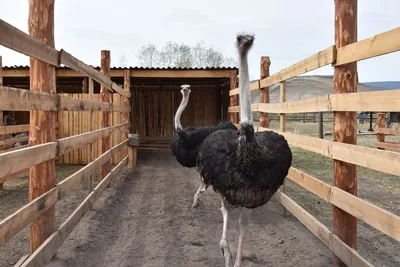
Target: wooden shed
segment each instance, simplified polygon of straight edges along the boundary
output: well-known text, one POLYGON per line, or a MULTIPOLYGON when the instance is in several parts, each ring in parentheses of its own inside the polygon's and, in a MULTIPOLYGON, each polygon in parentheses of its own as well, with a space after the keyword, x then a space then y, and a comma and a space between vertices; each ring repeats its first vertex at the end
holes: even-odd
MULTIPOLYGON (((141 147, 158 148, 168 147, 174 133, 173 128, 174 116, 182 98, 179 87, 183 84, 190 84, 192 90, 189 103, 182 116, 182 125, 214 125, 223 120, 228 120, 229 89, 236 87, 237 68, 153 68, 131 67, 127 68, 115 67, 111 69, 111 79, 118 84, 124 85, 124 71, 130 70, 130 89, 132 93, 132 125, 131 132, 140 134, 141 140, 141 147)), ((56 68, 57 86, 57 92, 67 94, 88 94, 88 79, 81 74, 67 67, 56 68)), ((29 66, 3 66, 4 85, 20 88, 29 89, 29 66)), ((9 113, 5 112, 5 115, 9 115, 7 124, 13 124, 14 119, 20 124, 29 124, 29 112, 15 112, 9 113)), ((94 94, 99 94, 100 90, 99 84, 94 82, 94 94)), ((100 66, 95 68, 99 70, 100 66)))

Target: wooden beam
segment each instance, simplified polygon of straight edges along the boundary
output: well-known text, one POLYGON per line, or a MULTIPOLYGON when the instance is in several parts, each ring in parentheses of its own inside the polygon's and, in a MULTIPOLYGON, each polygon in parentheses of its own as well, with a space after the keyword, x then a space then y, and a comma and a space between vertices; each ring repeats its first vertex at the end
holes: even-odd
POLYGON ((342 241, 328 229, 328 228, 300 206, 294 201, 286 195, 278 190, 275 194, 275 198, 289 211, 306 227, 319 239, 343 262, 350 267, 373 267, 373 265, 366 260, 353 249, 342 241))
MULTIPOLYGON (((131 79, 129 70, 125 70, 124 73, 124 90, 131 92, 130 91, 131 79)), ((130 111, 131 112, 128 112, 122 113, 122 123, 130 123, 130 116, 132 109, 133 111, 133 106, 130 111)), ((130 101, 132 100, 125 97, 123 99, 123 105, 127 107, 129 107, 131 106, 130 102, 133 103, 133 101, 130 101)), ((123 134, 123 140, 128 139, 128 136, 129 132, 127 129, 123 134)), ((127 155, 127 151, 124 151, 123 155, 124 157, 127 155)))
MULTIPOLYGON (((338 49, 347 45, 357 42, 357 16, 358 12, 357 5, 357 0, 335 0, 335 44, 338 49)), ((355 250, 357 249, 357 218, 333 205, 333 233, 339 237, 342 241, 355 250)), ((357 125, 356 112, 334 112, 334 141, 337 142, 356 145, 357 141, 357 125)), ((335 67, 333 81, 335 94, 345 94, 357 92, 358 76, 356 63, 351 63, 335 67)), ((333 162, 334 168, 334 185, 339 188, 351 194, 357 196, 357 170, 356 165, 335 159, 333 162)), ((338 257, 334 262, 341 266, 346 266, 338 257)))
MULTIPOLYGON (((272 130, 283 135, 291 145, 335 159, 347 162, 378 171, 394 175, 400 175, 400 165, 397 163, 400 162, 400 153, 385 151, 367 147, 342 143, 334 142, 327 140, 285 132, 281 132, 274 130, 272 130)), ((259 126, 255 131, 272 131, 271 129, 267 129, 259 126)))
POLYGON ((15 235, 22 230, 31 222, 37 218, 56 203, 58 201, 64 198, 70 192, 80 186, 84 178, 97 172, 101 165, 113 157, 118 152, 126 147, 127 141, 124 141, 111 149, 87 165, 57 184, 56 187, 43 194, 22 207, 18 210, 0 222, 0 246, 10 239, 15 235))
MULTIPOLYGON (((265 56, 263 56, 262 58, 261 56, 260 71, 260 78, 261 80, 270 76, 270 68, 271 62, 269 57, 265 56)), ((265 87, 260 89, 260 103, 269 103, 270 101, 269 91, 269 87, 265 87)), ((262 127, 269 128, 269 117, 268 113, 264 112, 261 112, 259 122, 260 120, 260 126, 262 127)))
MULTIPOLYGON (((0 44, 12 50, 19 52, 28 56, 42 61, 54 66, 59 66, 59 55, 58 51, 54 47, 54 41, 51 40, 43 41, 37 38, 31 33, 31 29, 29 28, 30 36, 22 31, 0 19, 0 44)), ((32 20, 36 18, 32 18, 29 23, 29 27, 30 27, 35 23, 41 26, 45 27, 47 20, 42 22, 43 21, 32 20)), ((54 25, 52 25, 54 29, 54 25)))
MULTIPOLYGON (((259 81, 253 81, 251 84, 251 90, 256 90, 267 87, 279 82, 287 80, 319 68, 333 63, 336 59, 336 50, 335 46, 331 46, 297 63, 270 76, 259 81)), ((238 88, 231 90, 230 95, 234 95, 239 94, 238 88)))
POLYGON ((66 153, 87 145, 115 132, 122 131, 126 128, 130 128, 130 124, 122 124, 82 134, 60 139, 56 142, 50 142, 45 144, 23 148, 19 148, 16 150, 0 154, 0 172, 0 183, 5 181, 9 175, 13 174, 22 170, 47 161, 54 158, 61 156, 66 153))
POLYGON ((400 143, 398 142, 376 142, 375 146, 380 149, 387 149, 396 151, 400 151, 400 143))
MULTIPOLYGON (((93 101, 94 86, 94 81, 89 76, 88 80, 89 100, 92 101, 93 101)), ((94 157, 93 142, 90 142, 88 148, 88 161, 89 163, 93 161, 94 157)), ((89 112, 88 127, 89 131, 93 131, 93 112, 91 111, 89 112)), ((88 188, 89 192, 93 190, 93 175, 90 175, 88 178, 88 188)))
POLYGON ((2 145, 13 144, 19 142, 24 142, 29 140, 29 137, 19 137, 21 138, 17 138, 5 139, 4 141, 0 141, 0 146, 2 145))
POLYGON ((107 76, 97 70, 81 61, 73 56, 62 49, 60 52, 61 56, 61 63, 66 65, 75 70, 88 76, 99 83, 104 87, 111 91, 115 91, 120 94, 126 97, 130 97, 130 93, 126 92, 120 87, 118 85, 111 81, 110 76, 110 71, 109 69, 107 76))
MULTIPOLYGON (((3 114, 3 110, 0 109, 0 143, 5 139, 4 135, 6 134, 5 131, 3 121, 4 119, 3 114)), ((0 56, 0 86, 3 86, 3 75, 2 60, 2 56, 0 56)), ((4 187, 3 183, 0 183, 0 189, 1 191, 4 187)), ((3 153, 1 152, 4 148, 1 144, 0 147, 0 153, 3 153)), ((0 89, 1 91, 1 87, 0 89)))
POLYGON ((122 170, 127 164, 128 160, 126 156, 117 166, 113 168, 109 174, 105 177, 83 201, 55 232, 47 239, 45 243, 22 264, 21 267, 28 267, 43 266, 55 255, 57 251, 62 245, 86 213, 100 196, 103 191, 112 180, 114 178, 119 175, 122 170))
POLYGON ((5 87, 0 87, 0 108, 5 110, 26 111, 38 110, 39 111, 87 111, 85 110, 95 111, 129 112, 130 108, 128 107, 111 103, 105 103, 100 101, 96 101, 84 99, 79 99, 60 95, 38 92, 15 88, 5 87))
MULTIPOLYGON (((231 71, 230 82, 230 90, 233 90, 231 89, 236 88, 237 80, 236 72, 231 71)), ((239 104, 239 96, 237 95, 232 95, 234 96, 230 96, 230 107, 235 106, 239 104)), ((232 114, 231 112, 230 117, 230 121, 233 123, 239 123, 239 115, 237 114, 232 114)))
POLYGON ((29 130, 30 125, 29 124, 25 124, 23 125, 14 125, 0 126, 0 135, 4 135, 17 133, 24 132, 28 132, 29 130))
MULTIPOLYGON (((36 51, 38 53, 32 53, 30 60, 31 73, 30 80, 30 90, 52 94, 56 94, 56 85, 55 68, 51 64, 55 65, 58 61, 58 53, 50 48, 46 49, 42 44, 36 51), (33 57, 37 57, 48 62, 41 61, 33 57), (52 60, 46 60, 52 55, 52 60), (57 62, 51 62, 56 60, 57 62)), ((28 25, 30 35, 41 43, 47 44, 48 47, 54 48, 54 1, 29 0, 29 12, 28 25)), ((57 113, 53 111, 37 111, 35 110, 30 112, 30 132, 29 146, 34 146, 49 142, 56 140, 56 131, 55 126, 57 113)), ((53 157, 47 161, 31 167, 30 169, 29 190, 29 201, 31 201, 55 187, 56 183, 56 175, 55 158, 53 157)), ((32 253, 53 233, 56 228, 55 206, 52 206, 38 218, 31 223, 30 228, 30 253, 32 253)), ((35 47, 35 42, 26 43, 22 42, 24 48, 31 47, 35 47)), ((11 39, 21 42, 15 35, 13 35, 11 39)), ((14 30, 13 34, 22 34, 14 30)))
MULTIPOLYGON (((286 81, 282 81, 280 84, 280 103, 282 103, 286 102, 286 81)), ((283 113, 281 113, 280 116, 280 130, 281 132, 285 132, 286 130, 286 115, 283 113)), ((284 182, 280 189, 283 193, 286 193, 286 189, 285 182, 284 182)), ((286 214, 286 210, 287 209, 283 208, 283 215, 285 218, 286 214)), ((259 125, 262 127, 263 127, 261 124, 259 125)))
MULTIPOLYGON (((271 113, 295 113, 318 112, 340 111, 341 112, 351 112, 362 111, 362 110, 394 112, 400 111, 400 90, 386 90, 382 91, 364 92, 354 93, 334 94, 293 101, 289 101, 284 103, 256 103, 252 104, 252 111, 266 112, 271 113)), ((234 106, 229 108, 229 112, 239 112, 240 110, 239 106, 234 106)))
MULTIPOLYGON (((377 126, 381 129, 386 127, 385 113, 378 113, 377 116, 377 126)), ((378 133, 376 136, 378 143, 382 143, 385 142, 385 135, 381 133, 378 133)), ((382 149, 385 147, 376 147, 382 149)))
MULTIPOLYGON (((232 71, 236 73, 236 70, 194 70, 182 70, 176 69, 172 70, 144 69, 135 69, 130 72, 130 77, 141 78, 229 78, 232 71)), ((72 69, 56 69, 56 78, 73 78, 88 77, 83 73, 81 73, 72 69)), ((27 69, 4 69, 4 77, 29 77, 29 68, 27 69)), ((114 69, 110 71, 110 77, 124 77, 124 70, 114 69)))
POLYGON ((351 44, 346 45, 337 49, 337 57, 336 61, 334 65, 338 66, 353 62, 360 61, 370 58, 379 56, 398 51, 400 51, 400 27, 381 33, 370 38, 365 39, 351 44))
MULTIPOLYGON (((110 56, 110 51, 106 50, 101 50, 101 73, 106 77, 110 78, 110 65, 111 61, 110 56)), ((101 101, 108 103, 112 102, 111 101, 111 94, 102 83, 100 86, 100 93, 101 101)), ((100 127, 105 128, 110 126, 109 117, 109 112, 104 112, 104 111, 100 113, 100 127)), ((106 137, 100 140, 100 149, 101 153, 105 153, 110 147, 110 141, 111 141, 110 137, 106 137)), ((107 175, 108 164, 104 164, 101 168, 101 180, 107 175)), ((107 162, 110 163, 112 162, 107 162)))
POLYGON ((376 229, 400 242, 400 228, 395 226, 400 225, 400 217, 374 205, 366 201, 318 179, 295 168, 291 168, 288 174, 288 178, 309 191, 328 202, 362 220, 376 229))
POLYGON ((400 129, 392 128, 384 128, 385 127, 385 123, 383 127, 383 128, 381 128, 379 127, 374 129, 374 132, 378 134, 391 135, 400 135, 400 129))

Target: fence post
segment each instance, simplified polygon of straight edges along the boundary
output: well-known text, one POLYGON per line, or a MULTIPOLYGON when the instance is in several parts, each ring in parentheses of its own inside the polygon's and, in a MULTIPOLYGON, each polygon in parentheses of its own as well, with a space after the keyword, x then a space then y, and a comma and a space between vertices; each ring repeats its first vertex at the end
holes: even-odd
MULTIPOLYGON (((231 71, 230 76, 230 90, 232 90, 236 88, 237 86, 237 80, 236 73, 235 71, 231 71)), ((239 102, 239 95, 232 95, 234 96, 230 96, 230 107, 237 106, 239 102)), ((234 113, 230 113, 230 121, 233 123, 239 123, 239 113, 233 112, 234 113)))
MULTIPOLYGON (((2 56, 0 56, 0 86, 3 86, 3 78, 2 61, 2 56)), ((3 111, 1 109, 0 112, 0 127, 4 126, 3 123, 3 119, 4 119, 3 115, 3 111)), ((0 134, 0 141, 3 141, 4 139, 4 135, 0 134)), ((0 189, 1 191, 4 187, 3 183, 0 183, 0 189)), ((0 147, 0 151, 3 150, 3 146, 1 144, 0 147)))
MULTIPOLYGON (((280 83, 280 102, 282 103, 286 102, 286 81, 284 81, 280 83)), ((280 115, 280 130, 281 132, 285 132, 286 130, 286 114, 282 113, 280 115)), ((282 192, 285 193, 286 193, 285 181, 281 187, 282 192)), ((283 207, 283 215, 285 218, 286 214, 286 210, 285 207, 281 206, 283 207)))
MULTIPOLYGON (((377 116, 377 124, 378 128, 385 128, 386 121, 385 120, 385 113, 378 113, 377 116)), ((385 135, 382 133, 377 133, 376 136, 378 142, 385 142, 385 135)), ((383 148, 377 148, 383 150, 385 149, 383 148)))
MULTIPOLYGON (((128 91, 129 93, 130 89, 130 85, 131 83, 130 76, 130 71, 129 69, 124 71, 124 90, 128 91)), ((126 112, 123 112, 122 115, 122 122, 123 124, 128 123, 130 122, 129 117, 130 119, 130 113, 126 112)), ((126 106, 130 106, 130 99, 126 97, 123 97, 123 105, 126 106)), ((123 135, 123 140, 129 139, 128 138, 129 129, 125 129, 123 135)), ((127 154, 127 150, 124 150, 123 155, 124 158, 127 154)), ((133 96, 131 94, 131 100, 133 96)))
MULTIPOLYGON (((357 0, 335 0, 335 43, 337 49, 357 41, 357 0)), ((333 207, 333 231, 342 241, 355 250, 357 249, 357 218, 334 206, 333 207)), ((357 137, 356 112, 334 112, 334 141, 349 144, 357 144, 357 137)), ((334 94, 357 92, 358 75, 357 72, 357 62, 353 62, 345 65, 335 66, 333 82, 334 84, 334 94)), ((357 174, 355 165, 337 160, 334 160, 334 185, 350 194, 357 195, 357 174)), ((339 258, 335 256, 335 263, 341 266, 346 266, 339 258)))
MULTIPOLYGON (((88 79, 88 86, 89 100, 92 101, 93 99, 94 83, 93 79, 89 78, 88 79)), ((88 149, 89 149, 88 154, 88 163, 92 162, 94 159, 93 147, 93 143, 90 143, 88 149)), ((89 111, 89 115, 88 124, 89 132, 93 131, 93 110, 89 111)), ((88 189, 90 193, 93 189, 93 177, 91 174, 88 178, 88 189)))
POLYGON ((128 137, 128 168, 130 168, 132 169, 136 167, 137 161, 137 147, 138 147, 140 143, 140 139, 138 134, 129 134, 128 137))
MULTIPOLYGON (((42 42, 52 47, 55 47, 54 36, 54 1, 31 0, 29 3, 29 13, 28 26, 30 35, 42 42)), ((39 111, 35 110, 30 112, 29 146, 38 145, 44 143, 51 142, 56 140, 56 131, 55 126, 57 111, 39 111)), ((55 158, 48 161, 31 167, 29 183, 30 188, 29 193, 29 200, 31 201, 56 186, 56 173, 55 158)), ((30 57, 30 90, 33 91, 56 94, 56 78, 55 67, 46 63, 30 57)), ((30 249, 31 255, 56 229, 55 207, 53 206, 32 222, 30 226, 30 249)))
POLYGON ((372 125, 373 115, 371 111, 370 113, 370 117, 369 124, 370 122, 369 130, 367 130, 372 132, 373 130, 372 125))
MULTIPOLYGON (((110 78, 110 50, 101 50, 101 71, 106 77, 110 78)), ((106 111, 100 112, 100 124, 101 128, 105 128, 110 126, 110 112, 106 111)), ((102 102, 111 102, 111 94, 105 86, 101 85, 100 90, 100 96, 102 102)), ((110 149, 110 135, 101 139, 100 140, 101 154, 103 154, 110 149)), ((101 172, 100 179, 103 179, 107 175, 109 166, 111 163, 112 159, 104 164, 101 168, 101 172)))
POLYGON ((322 139, 324 138, 323 129, 323 112, 320 112, 319 115, 319 138, 322 139))
MULTIPOLYGON (((271 62, 269 57, 267 56, 263 56, 261 57, 260 68, 260 78, 262 79, 266 78, 270 76, 270 68, 271 62)), ((267 88, 261 88, 260 91, 260 103, 268 103, 270 102, 269 91, 269 87, 265 87, 267 88)), ((267 113, 261 112, 260 115, 260 127, 270 128, 269 127, 269 114, 267 113)))

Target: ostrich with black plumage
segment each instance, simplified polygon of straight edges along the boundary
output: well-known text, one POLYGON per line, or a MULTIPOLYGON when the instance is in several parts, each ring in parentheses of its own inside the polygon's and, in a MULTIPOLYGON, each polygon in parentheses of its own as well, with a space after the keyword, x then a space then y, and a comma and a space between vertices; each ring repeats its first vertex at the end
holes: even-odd
MULTIPOLYGON (((186 84, 181 86, 182 100, 175 115, 174 121, 176 134, 173 137, 171 145, 171 149, 177 160, 182 166, 190 168, 195 167, 198 153, 206 137, 217 130, 226 129, 230 129, 236 131, 238 130, 236 126, 230 122, 221 122, 215 126, 188 126, 184 128, 182 127, 180 119, 182 114, 186 107, 189 101, 189 96, 191 92, 191 86, 186 84)), ((206 190, 204 182, 200 182, 199 188, 195 194, 192 206, 193 208, 198 207, 200 195, 206 190)))
POLYGON ((289 145, 283 136, 272 131, 256 132, 254 130, 251 108, 249 74, 247 57, 254 41, 254 35, 244 34, 238 34, 236 44, 239 53, 240 129, 236 131, 228 129, 216 131, 208 136, 204 141, 197 158, 196 169, 206 187, 212 186, 215 192, 219 193, 222 199, 221 210, 223 217, 223 228, 220 246, 226 267, 232 267, 232 255, 229 249, 227 234, 229 210, 234 206, 242 209, 239 220, 239 237, 237 253, 234 267, 241 266, 244 232, 253 209, 265 205, 284 182, 292 162, 292 155, 289 145))

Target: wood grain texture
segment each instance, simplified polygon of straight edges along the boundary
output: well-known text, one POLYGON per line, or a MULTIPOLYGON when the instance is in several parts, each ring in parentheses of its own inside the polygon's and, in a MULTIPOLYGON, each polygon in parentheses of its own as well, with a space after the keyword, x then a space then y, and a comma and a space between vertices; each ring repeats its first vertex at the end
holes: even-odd
MULTIPOLYGON (((357 0, 335 0, 335 44, 338 49, 347 45, 357 42, 357 16, 358 12, 357 5, 357 0)), ((357 249, 357 218, 348 213, 343 210, 333 206, 333 233, 339 237, 343 242, 354 249, 357 249)), ((356 145, 357 141, 357 125, 356 112, 334 112, 334 142, 356 145)), ((358 77, 357 68, 357 63, 351 63, 335 67, 333 81, 335 94, 345 94, 357 92, 358 77)), ((353 195, 357 196, 357 170, 356 165, 340 160, 334 159, 334 185, 339 188, 353 195)), ((342 266, 346 266, 340 259, 336 258, 335 262, 342 266)))
MULTIPOLYGON (((30 35, 37 40, 49 46, 54 48, 54 0, 29 0, 29 11, 28 26, 30 35)), ((55 126, 57 113, 53 111, 39 111, 35 110, 30 112, 29 146, 34 146, 50 142, 56 140, 56 131, 55 126)), ((56 183, 56 177, 55 156, 47 161, 35 165, 30 168, 29 190, 29 201, 31 201, 55 187, 56 183)), ((31 57, 30 60, 30 90, 52 94, 56 94, 56 84, 55 67, 47 63, 31 57)), ((30 226, 30 252, 32 253, 53 233, 56 228, 55 207, 53 205, 39 217, 33 221, 30 226)), ((41 52, 46 52, 42 47, 41 52)), ((37 154, 36 157, 43 155, 37 154)))
MULTIPOLYGON (((271 62, 269 57, 265 56, 263 56, 262 58, 261 56, 260 69, 260 78, 261 80, 270 76, 270 68, 271 62)), ((268 103, 270 102, 269 91, 269 87, 263 87, 265 88, 260 88, 260 103, 268 103)), ((268 113, 264 112, 260 113, 259 123, 260 121, 260 126, 263 127, 268 128, 269 126, 269 117, 268 113)))
MULTIPOLYGON (((110 51, 106 50, 101 50, 101 72, 105 77, 110 78, 110 66, 111 60, 110 55, 110 51)), ((108 90, 107 87, 102 84, 100 86, 100 96, 102 102, 111 103, 111 94, 108 90)), ((105 128, 110 126, 110 116, 109 112, 102 111, 104 112, 100 112, 100 127, 105 128)), ((111 140, 109 136, 100 139, 101 152, 102 154, 109 150, 110 146, 110 142, 111 140)), ((101 168, 101 180, 107 175, 108 164, 106 162, 101 168)))

